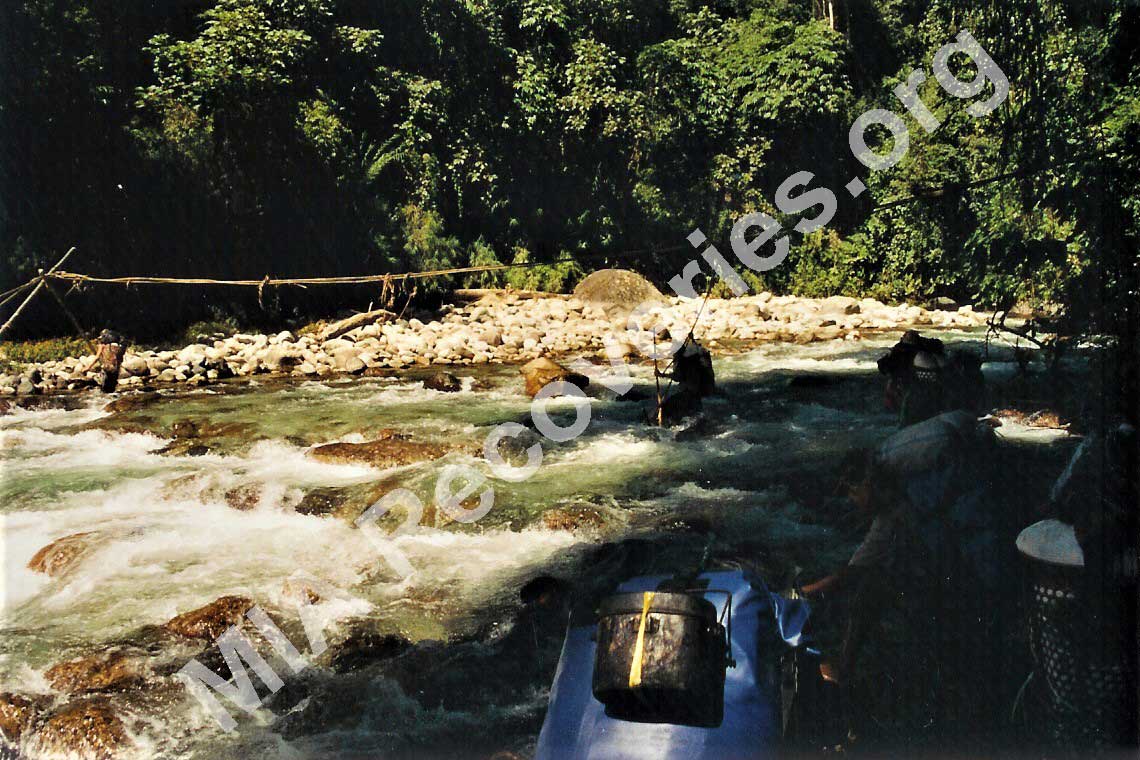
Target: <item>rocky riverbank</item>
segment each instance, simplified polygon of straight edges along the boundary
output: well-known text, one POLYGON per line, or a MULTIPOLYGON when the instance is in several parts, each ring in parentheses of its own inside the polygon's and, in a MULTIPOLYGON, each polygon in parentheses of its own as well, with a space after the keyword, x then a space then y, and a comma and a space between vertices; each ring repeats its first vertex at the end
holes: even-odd
MULTIPOLYGON (((123 361, 120 388, 129 389, 158 384, 198 386, 230 378, 264 374, 322 377, 340 374, 375 374, 418 366, 525 362, 537 357, 584 352, 619 359, 643 354, 627 337, 628 312, 633 305, 558 294, 532 298, 508 292, 491 292, 470 305, 446 305, 435 315, 404 318, 383 310, 360 314, 299 336, 287 331, 272 335, 239 334, 213 337, 177 350, 129 351, 123 361)), ((833 340, 857 340, 866 332, 914 327, 967 328, 985 324, 986 315, 967 306, 951 310, 929 310, 913 305, 890 305, 868 298, 831 297, 824 300, 766 293, 738 298, 708 300, 695 333, 705 343, 788 341, 802 344, 833 340)), ((97 371, 82 371, 90 356, 24 366, 18 374, 0 375, 0 395, 29 395, 93 387, 97 371)), ((643 325, 662 324, 675 336, 685 335, 693 324, 702 300, 660 297, 643 325)))

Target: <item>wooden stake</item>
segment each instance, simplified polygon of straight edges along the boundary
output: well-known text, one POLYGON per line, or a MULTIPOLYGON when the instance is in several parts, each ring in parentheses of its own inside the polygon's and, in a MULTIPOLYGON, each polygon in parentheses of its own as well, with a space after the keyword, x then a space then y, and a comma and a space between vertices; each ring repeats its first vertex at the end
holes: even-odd
POLYGON ((47 276, 55 272, 67 259, 76 249, 73 246, 52 268, 45 273, 41 270, 36 286, 20 305, 6 322, 0 328, 0 337, 4 336, 3 335, 14 322, 19 315, 45 285, 47 280, 47 276))

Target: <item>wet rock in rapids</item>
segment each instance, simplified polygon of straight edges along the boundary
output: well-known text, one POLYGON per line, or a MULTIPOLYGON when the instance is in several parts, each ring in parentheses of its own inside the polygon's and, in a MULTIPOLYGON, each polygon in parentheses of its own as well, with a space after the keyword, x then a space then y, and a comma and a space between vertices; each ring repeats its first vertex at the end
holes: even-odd
POLYGON ((63 706, 47 717, 34 733, 29 748, 31 756, 63 756, 97 760, 109 760, 120 755, 131 745, 125 726, 105 699, 86 699, 63 706))
POLYGON ((383 469, 438 459, 456 448, 442 444, 417 442, 393 435, 363 443, 333 443, 317 446, 306 453, 310 457, 324 462, 338 464, 363 464, 383 469))
POLYGON ((210 448, 206 445, 192 438, 177 438, 169 444, 156 450, 155 453, 167 456, 180 456, 197 457, 206 455, 210 452, 210 448))
POLYGON ((584 390, 589 384, 589 379, 584 375, 572 372, 556 362, 546 357, 538 357, 519 368, 524 378, 526 394, 533 399, 544 386, 556 381, 564 381, 584 390))
POLYGON ((585 529, 599 530, 606 525, 606 517, 598 508, 586 505, 575 505, 575 506, 555 508, 545 511, 542 516, 543 524, 547 530, 579 531, 585 529))
POLYGON ((306 493, 299 504, 295 507, 295 511, 300 514, 314 516, 324 516, 334 513, 348 501, 349 496, 343 489, 332 487, 314 489, 306 493))
POLYGON ((0 693, 0 738, 13 744, 18 743, 23 733, 31 724, 44 705, 44 700, 37 698, 30 698, 19 694, 9 693, 0 693))
POLYGON ((423 383, 425 388, 441 392, 457 392, 462 390, 462 383, 460 379, 451 373, 443 372, 438 372, 424 379, 423 383))
POLYGON ((21 397, 17 402, 19 407, 32 411, 72 411, 82 408, 84 403, 81 397, 72 395, 40 395, 21 397))
POLYGON ((99 536, 98 532, 83 532, 62 537, 42 548, 32 557, 27 566, 31 570, 45 574, 51 577, 56 577, 65 573, 81 561, 84 556, 91 550, 92 546, 99 536))
POLYGON ((207 605, 179 615, 164 624, 162 628, 167 631, 183 637, 212 640, 218 638, 228 628, 241 622, 246 612, 254 606, 254 602, 246 597, 236 596, 223 596, 207 605))
POLYGON ((92 692, 117 691, 141 683, 143 676, 139 662, 120 652, 105 654, 99 654, 59 663, 47 670, 45 676, 53 688, 65 692, 92 692))
POLYGON ((0 399, 0 417, 11 413, 12 405, 10 401, 6 399, 0 399))
POLYGON ((257 484, 243 484, 227 490, 224 494, 224 499, 228 506, 239 511, 248 511, 255 508, 260 503, 261 493, 261 487, 257 484))
POLYGON ((505 436, 498 441, 496 449, 500 457, 512 467, 521 467, 526 465, 529 457, 528 450, 538 443, 541 449, 542 437, 530 427, 526 427, 516 435, 505 436))

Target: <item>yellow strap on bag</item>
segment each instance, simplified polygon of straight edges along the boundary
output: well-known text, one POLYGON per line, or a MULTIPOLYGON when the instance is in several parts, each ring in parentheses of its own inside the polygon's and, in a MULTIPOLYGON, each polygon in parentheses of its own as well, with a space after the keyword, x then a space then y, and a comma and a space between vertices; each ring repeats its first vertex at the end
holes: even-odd
POLYGON ((642 662, 644 654, 644 641, 648 616, 655 592, 644 592, 643 601, 643 607, 640 619, 637 637, 633 654, 629 678, 629 688, 635 688, 640 686, 642 678, 642 662))

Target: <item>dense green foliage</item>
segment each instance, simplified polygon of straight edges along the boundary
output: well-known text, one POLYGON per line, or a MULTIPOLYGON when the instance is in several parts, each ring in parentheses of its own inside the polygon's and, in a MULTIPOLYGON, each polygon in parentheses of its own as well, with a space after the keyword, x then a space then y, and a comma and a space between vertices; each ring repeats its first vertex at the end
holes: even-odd
MULTIPOLYGON (((73 244, 80 249, 69 269, 99 273, 252 277, 370 273, 502 262, 543 265, 469 277, 464 284, 565 288, 590 269, 618 263, 666 280, 694 253, 683 240, 695 225, 724 242, 734 219, 750 209, 770 211, 776 186, 803 168, 839 192, 840 212, 828 229, 797 238, 791 257, 763 279, 766 287, 810 294, 868 293, 893 299, 947 296, 992 304, 1062 299, 1083 319, 1101 323, 1135 297, 1140 201, 1140 97, 1135 39, 1140 9, 1121 0, 834 0, 836 27, 817 16, 817 0, 174 0, 141 4, 96 0, 18 0, 3 9, 4 226, 0 240, 4 280, 18 282, 73 244), (870 174, 852 158, 846 135, 853 118, 874 105, 903 112, 891 89, 917 67, 929 72, 932 55, 961 29, 970 29, 1012 80, 1011 98, 995 113, 975 120, 931 78, 919 92, 943 125, 927 135, 910 116, 911 151, 896 168, 870 174), (1001 174, 1017 176, 978 187, 926 190, 1001 174), (871 191, 852 201, 841 188, 858 173, 871 191), (921 200, 876 211, 873 204, 918 194, 921 200)), ((378 299, 375 289, 248 293, 141 289, 84 292, 82 319, 136 331, 170 329, 221 305, 250 322, 378 299)))
POLYGON ((16 342, 0 342, 0 363, 6 366, 10 364, 40 363, 50 361, 56 361, 70 357, 80 357, 93 353, 92 342, 81 338, 60 338, 36 341, 16 342))

